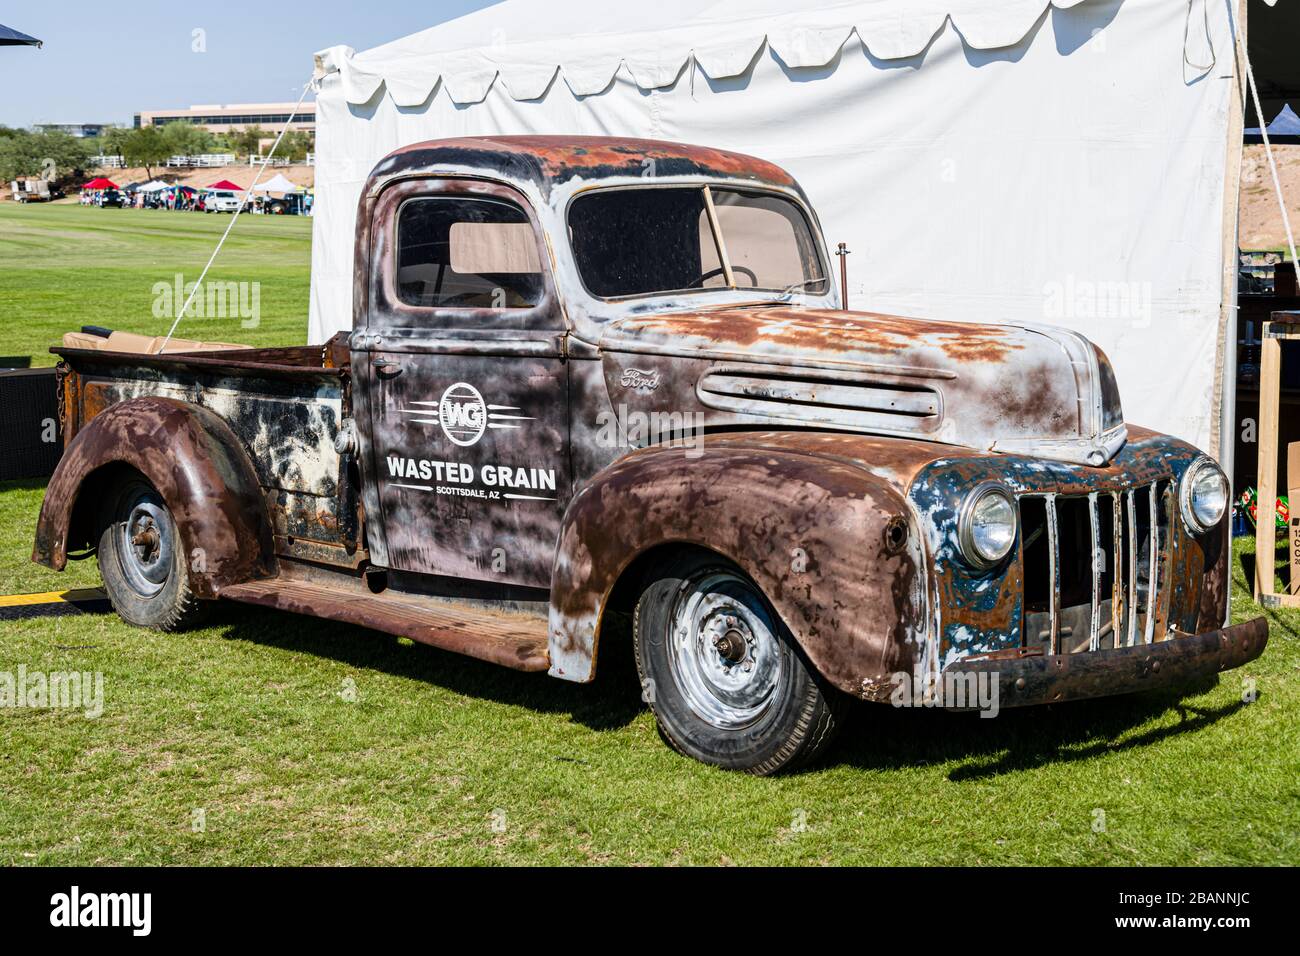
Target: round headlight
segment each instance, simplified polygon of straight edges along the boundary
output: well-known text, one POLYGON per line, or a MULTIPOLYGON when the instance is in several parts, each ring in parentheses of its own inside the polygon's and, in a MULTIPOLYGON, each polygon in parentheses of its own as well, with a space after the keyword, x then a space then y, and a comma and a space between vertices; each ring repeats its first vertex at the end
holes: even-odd
POLYGON ((1226 513, 1229 499, 1229 481, 1216 463, 1209 458, 1203 457, 1192 464, 1183 476, 1180 488, 1180 499, 1181 511, 1185 522, 1194 533, 1203 533, 1218 525, 1226 513))
POLYGON ((999 484, 985 484, 974 490, 967 498, 963 506, 959 523, 959 543, 964 558, 977 568, 987 568, 1003 560, 1010 552, 1015 542, 1018 526, 1017 509, 1011 495, 999 484))

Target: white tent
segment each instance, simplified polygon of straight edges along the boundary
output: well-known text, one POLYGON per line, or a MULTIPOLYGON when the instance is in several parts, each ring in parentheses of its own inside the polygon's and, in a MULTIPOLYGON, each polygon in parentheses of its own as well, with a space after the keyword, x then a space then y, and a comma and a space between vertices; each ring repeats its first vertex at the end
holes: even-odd
POLYGON ((1060 324, 1084 332, 1108 352, 1118 371, 1128 420, 1171 432, 1218 453, 1225 407, 1222 371, 1236 346, 1227 324, 1235 303, 1236 184, 1242 127, 1230 0, 780 0, 667 0, 646 4, 586 0, 509 1, 362 53, 336 46, 317 55, 318 141, 310 341, 350 327, 355 213, 362 184, 373 165, 395 147, 427 139, 491 133, 612 134, 707 144, 762 156, 791 170, 809 193, 831 243, 849 244, 851 306, 944 319, 1060 324))
POLYGON ((256 184, 251 190, 256 193, 292 193, 302 191, 302 188, 289 180, 282 174, 277 173, 273 178, 263 183, 256 184))
POLYGON ((139 187, 138 191, 147 193, 160 192, 172 188, 173 184, 165 182, 161 180, 153 180, 139 187))

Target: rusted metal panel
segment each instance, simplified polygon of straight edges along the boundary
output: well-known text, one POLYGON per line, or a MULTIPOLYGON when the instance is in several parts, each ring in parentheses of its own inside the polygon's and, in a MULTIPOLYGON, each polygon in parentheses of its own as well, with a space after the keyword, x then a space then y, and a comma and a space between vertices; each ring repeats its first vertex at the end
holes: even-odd
POLYGON ((530 217, 540 261, 548 255, 545 239, 524 196, 513 188, 473 179, 398 182, 378 196, 367 233, 373 263, 363 327, 374 332, 353 337, 354 372, 365 383, 368 447, 362 462, 364 483, 372 488, 372 536, 382 536, 385 565, 403 571, 543 588, 549 585, 557 535, 571 489, 568 448, 569 414, 564 318, 548 271, 537 306, 515 309, 432 308, 406 304, 396 292, 397 223, 403 203, 414 196, 480 196, 512 203, 530 217), (482 420, 473 435, 456 437, 444 417, 454 409, 467 409, 482 420))
POLYGON ((298 495, 309 495, 328 500, 337 496, 338 456, 334 446, 342 416, 342 397, 339 382, 299 382, 271 378, 239 379, 211 376, 194 376, 181 371, 168 374, 152 369, 124 366, 110 377, 88 377, 82 382, 82 421, 88 421, 109 407, 138 397, 159 396, 209 409, 227 422, 247 449, 263 487, 298 495))
MULTIPOLYGON (((359 561, 355 494, 347 478, 346 462, 334 447, 351 398, 347 368, 326 368, 326 349, 315 347, 233 351, 216 358, 198 355, 141 356, 63 349, 71 384, 66 410, 70 435, 108 409, 133 399, 156 395, 215 412, 237 436, 239 446, 258 475, 277 553, 316 561, 353 566, 359 561)), ((348 353, 336 343, 330 353, 335 360, 345 361, 348 353)))
POLYGON ((782 447, 756 436, 720 435, 708 443, 699 458, 687 458, 683 448, 660 447, 632 453, 599 474, 577 494, 565 518, 555 569, 549 641, 553 675, 576 681, 593 678, 603 606, 616 582, 637 557, 660 545, 696 545, 728 557, 754 579, 820 672, 837 686, 860 697, 888 693, 890 675, 911 668, 920 655, 926 629, 922 546, 908 504, 896 490, 856 465, 801 447, 801 435, 789 434, 782 447), (886 531, 900 520, 907 526, 906 543, 890 544, 886 531))
POLYGON ((725 370, 733 380, 751 372, 746 399, 719 395, 720 389, 701 381, 700 398, 710 408, 744 425, 771 422, 921 438, 983 449, 1041 450, 1055 457, 1081 460, 1100 446, 1091 419, 1081 417, 1082 398, 1075 376, 1076 356, 1070 355, 1071 336, 1058 330, 930 321, 875 314, 772 306, 631 316, 608 324, 600 339, 602 347, 633 366, 644 356, 660 363, 704 358, 712 362, 711 377, 725 370), (848 387, 859 390, 851 405, 841 400, 848 387), (789 394, 792 388, 812 395, 811 402, 789 394))
POLYGON ((1017 707, 1180 686, 1245 664, 1261 655, 1268 641, 1268 621, 1261 617, 1244 624, 1147 646, 1140 645, 1085 654, 1022 658, 1014 661, 988 660, 959 663, 951 671, 958 674, 996 674, 999 679, 999 707, 1017 707))
POLYGON ((144 397, 120 403, 89 422, 70 445, 48 486, 38 521, 33 561, 61 571, 70 551, 93 545, 94 507, 107 466, 122 465, 134 468, 147 478, 170 505, 182 541, 202 551, 190 561, 191 587, 199 597, 216 597, 222 586, 271 575, 275 569, 270 527, 258 479, 231 428, 210 410, 159 397, 144 397), (74 526, 74 515, 83 521, 74 526))
POLYGON ((375 475, 389 567, 401 570, 538 587, 548 586, 560 522, 569 496, 567 375, 558 347, 550 358, 507 354, 459 355, 412 353, 394 345, 372 355, 402 370, 391 378, 371 374, 371 423, 375 475), (452 402, 474 407, 484 422, 469 444, 457 444, 444 426, 452 402))
POLYGON ((372 594, 354 580, 341 577, 326 584, 280 578, 223 588, 222 598, 312 616, 338 620, 414 640, 516 670, 535 672, 547 670, 545 619, 520 614, 480 609, 472 612, 463 607, 434 606, 395 593, 372 594))
POLYGON ((321 352, 318 347, 228 350, 217 353, 172 353, 151 355, 56 347, 49 351, 59 356, 72 368, 82 370, 126 365, 175 371, 183 369, 200 370, 231 375, 265 375, 269 373, 284 377, 303 375, 314 376, 339 374, 337 369, 322 372, 321 352))
POLYGON ((517 182, 534 183, 546 196, 555 185, 577 179, 588 181, 609 181, 628 177, 677 176, 740 179, 789 187, 795 185, 791 176, 780 167, 752 156, 706 147, 630 138, 565 136, 499 136, 446 140, 414 144, 392 152, 372 171, 370 191, 393 177, 438 171, 477 171, 517 182))
MULTIPOLYGON (((930 567, 936 582, 941 667, 950 666, 963 658, 999 652, 1026 645, 1022 629, 1023 567, 1014 559, 994 571, 972 571, 962 562, 956 542, 956 518, 963 495, 984 481, 996 478, 1015 494, 1049 496, 1048 524, 1055 559, 1080 561, 1093 584, 1086 619, 1099 627, 1095 646, 1089 633, 1089 647, 1100 647, 1102 615, 1097 588, 1103 576, 1093 554, 1107 552, 1093 536, 1091 551, 1066 556, 1053 522, 1060 502, 1071 497, 1094 503, 1135 491, 1155 502, 1155 514, 1164 514, 1159 528, 1153 521, 1148 545, 1152 600, 1143 616, 1139 641, 1149 643, 1166 639, 1170 623, 1183 634, 1220 626, 1223 620, 1226 596, 1220 583, 1220 536, 1195 537, 1184 528, 1171 491, 1200 452, 1184 442, 1134 428, 1134 437, 1107 467, 1099 469, 1023 457, 964 454, 934 461, 916 475, 909 486, 909 496, 920 514, 929 543, 930 567)), ((1051 568, 1053 648, 1059 653, 1059 566, 1051 568)), ((1090 506, 1090 530, 1096 527, 1101 513, 1090 506)), ((1137 581, 1131 580, 1130 593, 1137 594, 1137 581)))
POLYGON ((1231 542, 1229 521, 1224 521, 1222 526, 1201 538, 1203 562, 1200 579, 1200 598, 1191 630, 1200 633, 1214 629, 1226 622, 1230 581, 1231 542))

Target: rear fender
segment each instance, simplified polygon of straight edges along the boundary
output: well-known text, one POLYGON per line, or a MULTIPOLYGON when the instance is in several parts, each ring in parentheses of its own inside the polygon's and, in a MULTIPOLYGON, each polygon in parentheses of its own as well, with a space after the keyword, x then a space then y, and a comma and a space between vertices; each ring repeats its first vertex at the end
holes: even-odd
POLYGON ((166 501, 189 555, 191 588, 198 597, 216 597, 223 586, 272 575, 275 568, 271 527, 255 471, 237 436, 225 421, 208 409, 167 398, 143 397, 113 405, 84 426, 69 445, 48 486, 37 524, 33 561, 56 570, 64 569, 69 551, 95 545, 99 502, 111 481, 128 468, 142 474, 166 501))
POLYGON ((634 563, 649 552, 674 546, 704 548, 733 562, 758 584, 813 664, 832 684, 854 695, 878 699, 887 695, 893 673, 913 671, 926 632, 924 554, 917 523, 907 501, 889 485, 854 464, 766 447, 707 448, 702 457, 688 458, 682 448, 657 447, 628 455, 600 473, 575 496, 565 515, 552 581, 548 642, 553 676, 584 683, 594 678, 603 620, 615 588, 625 574, 648 570, 634 563))

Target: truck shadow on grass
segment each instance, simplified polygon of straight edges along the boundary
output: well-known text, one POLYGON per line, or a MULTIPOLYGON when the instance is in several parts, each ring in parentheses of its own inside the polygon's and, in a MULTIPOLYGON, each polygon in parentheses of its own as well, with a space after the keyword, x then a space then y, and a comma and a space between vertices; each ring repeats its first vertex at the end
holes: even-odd
MULTIPOLYGON (((1216 687, 1217 676, 1179 689, 1022 709, 1008 709, 990 720, 974 714, 860 703, 854 705, 838 742, 826 760, 804 772, 846 765, 866 770, 892 770, 962 763, 948 774, 949 781, 963 782, 1055 764, 1076 762, 1153 745, 1172 737, 1205 729, 1246 706, 1240 701, 1217 707, 1192 706, 1182 702, 1216 687), (1133 732, 1172 710, 1179 722, 1133 732)), ((263 610, 222 604, 211 622, 225 638, 331 659, 351 666, 433 685, 464 696, 563 716, 596 732, 619 730, 645 711, 628 640, 618 640, 606 646, 597 680, 591 685, 578 685, 536 674, 521 673, 351 625, 322 621, 296 627, 297 617, 263 610)))
POLYGON ((1241 699, 1221 706, 1192 705, 1184 702, 1212 690, 1218 684, 1217 676, 1174 689, 1002 711, 996 718, 981 718, 978 714, 864 705, 856 709, 837 754, 840 760, 865 769, 885 770, 963 762, 947 774, 952 782, 972 781, 1053 764, 1068 764, 1155 745, 1166 739, 1200 731, 1234 714, 1247 705, 1241 699), (1178 723, 1146 726, 1172 711, 1178 723))
POLYGON ((577 684, 536 673, 524 673, 354 625, 304 617, 263 609, 222 603, 215 606, 207 625, 218 630, 223 638, 327 658, 359 669, 379 671, 388 675, 434 685, 464 696, 529 708, 540 713, 566 714, 588 729, 603 731, 626 727, 645 707, 639 696, 639 685, 630 651, 602 655, 600 673, 592 685, 577 684))

